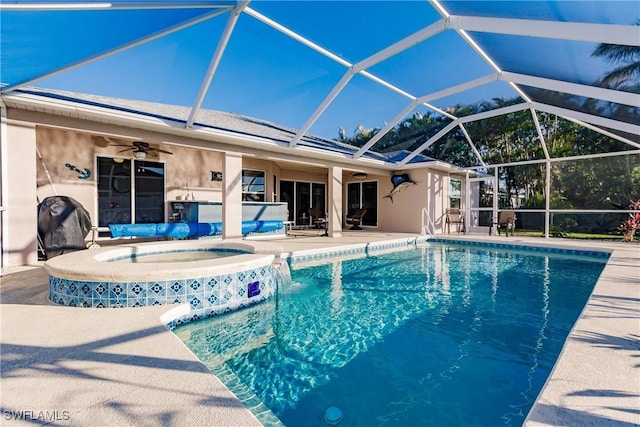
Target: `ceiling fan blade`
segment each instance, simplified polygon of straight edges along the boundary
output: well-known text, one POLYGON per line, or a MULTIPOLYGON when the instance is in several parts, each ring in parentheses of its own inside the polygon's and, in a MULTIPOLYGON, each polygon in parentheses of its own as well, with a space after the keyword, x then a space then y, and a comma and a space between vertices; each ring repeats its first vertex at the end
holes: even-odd
POLYGON ((118 153, 122 153, 128 151, 133 150, 133 147, 128 147, 130 148, 127 148, 123 150, 118 151, 118 153))
POLYGON ((154 150, 162 153, 170 154, 174 154, 172 152, 161 149, 156 149, 154 150))

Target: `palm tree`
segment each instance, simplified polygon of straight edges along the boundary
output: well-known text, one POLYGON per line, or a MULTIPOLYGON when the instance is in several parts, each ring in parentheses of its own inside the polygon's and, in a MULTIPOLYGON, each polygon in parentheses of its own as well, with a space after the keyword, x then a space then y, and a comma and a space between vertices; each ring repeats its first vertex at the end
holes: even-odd
MULTIPOLYGON (((615 88, 634 92, 638 92, 640 88, 640 47, 636 46, 617 45, 613 44, 601 43, 596 47, 592 53, 592 57, 603 57, 608 62, 612 64, 621 64, 604 76, 599 82, 602 86, 610 88, 615 88)), ((639 19, 634 25, 640 25, 639 19)))

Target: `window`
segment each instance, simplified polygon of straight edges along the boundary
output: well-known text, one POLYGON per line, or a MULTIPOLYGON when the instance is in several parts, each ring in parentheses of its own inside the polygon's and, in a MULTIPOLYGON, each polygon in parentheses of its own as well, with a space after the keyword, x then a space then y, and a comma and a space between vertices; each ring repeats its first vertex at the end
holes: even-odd
POLYGON ((164 164, 156 162, 131 159, 117 161, 111 158, 98 157, 97 161, 98 211, 98 225, 105 228, 110 224, 149 223, 164 223, 165 211, 165 197, 164 164))
POLYGON ((461 195, 462 181, 460 180, 452 179, 450 180, 449 197, 450 201, 449 206, 451 208, 461 208, 461 195))
POLYGON ((266 201, 265 171, 249 170, 242 170, 242 201, 248 201, 263 202, 266 201))

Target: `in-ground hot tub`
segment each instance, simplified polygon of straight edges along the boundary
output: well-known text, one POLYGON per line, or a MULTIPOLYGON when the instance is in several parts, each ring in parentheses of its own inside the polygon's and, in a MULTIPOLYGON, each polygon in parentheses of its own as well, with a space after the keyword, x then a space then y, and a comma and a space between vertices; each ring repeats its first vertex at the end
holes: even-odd
POLYGON ((49 275, 49 295, 52 302, 62 305, 84 307, 137 307, 155 305, 187 303, 191 306, 186 320, 193 320, 226 312, 262 301, 275 293, 277 280, 282 276, 282 266, 286 266, 286 262, 279 259, 281 248, 259 249, 249 243, 230 243, 208 240, 189 240, 130 244, 80 251, 56 257, 46 262, 45 267, 49 275))

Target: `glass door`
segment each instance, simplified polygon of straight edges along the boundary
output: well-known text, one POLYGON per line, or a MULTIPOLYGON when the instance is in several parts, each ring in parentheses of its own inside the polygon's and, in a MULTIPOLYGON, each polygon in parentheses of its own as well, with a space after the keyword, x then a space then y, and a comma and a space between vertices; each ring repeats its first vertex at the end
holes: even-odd
POLYGON ((363 218, 362 225, 371 226, 377 226, 377 212, 378 190, 377 181, 372 181, 370 182, 362 182, 362 207, 367 210, 363 218))
POLYGON ((469 178, 470 226, 487 227, 491 226, 491 219, 493 216, 493 207, 494 203, 493 198, 495 186, 495 177, 485 177, 481 178, 469 178))
POLYGON ((165 187, 164 176, 164 165, 156 162, 134 160, 135 170, 135 204, 135 223, 160 223, 164 222, 164 215, 165 211, 164 207, 165 197, 164 191, 165 187))
POLYGON ((308 211, 311 206, 311 183, 307 182, 295 182, 296 191, 295 195, 296 209, 296 225, 309 225, 311 224, 308 211))
POLYGON ((377 181, 370 181, 364 182, 349 183, 347 186, 347 216, 351 215, 357 210, 362 208, 367 209, 362 221, 362 225, 373 226, 377 226, 377 211, 378 189, 377 181))
POLYGON ((310 207, 317 209, 321 216, 326 216, 327 212, 326 205, 326 185, 323 183, 312 183, 312 206, 310 207))
POLYGON ((108 227, 109 224, 127 224, 132 222, 132 200, 131 189, 132 165, 130 160, 125 160, 118 162, 111 158, 98 158, 97 166, 98 180, 98 227, 108 227))
POLYGON ((317 209, 320 215, 325 215, 327 210, 326 189, 326 183, 317 183, 280 180, 280 201, 287 203, 289 214, 288 221, 294 221, 296 225, 311 225, 311 220, 309 214, 309 208, 317 209))
POLYGON ((280 200, 287 203, 288 215, 288 221, 295 221, 294 187, 294 182, 290 181, 286 181, 282 180, 280 183, 280 200))

